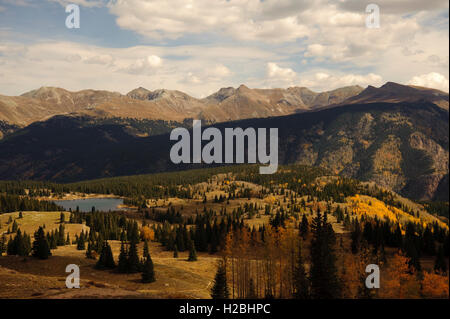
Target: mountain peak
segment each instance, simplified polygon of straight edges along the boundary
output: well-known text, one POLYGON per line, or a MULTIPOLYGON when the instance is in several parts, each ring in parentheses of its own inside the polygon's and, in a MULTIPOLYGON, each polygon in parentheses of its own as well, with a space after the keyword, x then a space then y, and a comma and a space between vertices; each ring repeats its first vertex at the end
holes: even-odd
POLYGON ((439 106, 444 109, 448 110, 449 106, 449 96, 447 93, 437 90, 429 88, 424 88, 400 84, 395 82, 388 82, 378 88, 370 85, 367 88, 357 95, 345 100, 342 104, 370 103, 379 102, 411 102, 421 100, 427 100, 439 106))
POLYGON ((246 85, 242 84, 238 87, 238 89, 236 90, 241 91, 245 91, 250 90, 246 85))

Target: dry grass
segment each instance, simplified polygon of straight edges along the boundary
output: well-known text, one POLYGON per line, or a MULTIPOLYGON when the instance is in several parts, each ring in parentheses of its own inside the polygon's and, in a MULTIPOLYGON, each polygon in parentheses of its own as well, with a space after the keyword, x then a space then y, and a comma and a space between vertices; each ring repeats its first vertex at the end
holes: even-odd
MULTIPOLYGON (((22 212, 24 218, 19 218, 19 214, 18 212, 2 214, 0 216, 1 227, 0 228, 0 234, 7 232, 8 228, 12 227, 12 223, 10 224, 6 224, 10 216, 14 220, 15 220, 21 230, 31 235, 39 228, 39 226, 45 225, 45 230, 50 231, 58 229, 60 225, 60 216, 61 212, 38 212, 33 211, 29 212, 22 212)), ((65 230, 66 234, 69 233, 71 240, 75 237, 75 234, 79 234, 83 230, 88 231, 89 227, 79 224, 69 224, 65 223, 65 230)), ((70 212, 64 212, 65 216, 65 220, 68 221, 70 216, 70 212)))

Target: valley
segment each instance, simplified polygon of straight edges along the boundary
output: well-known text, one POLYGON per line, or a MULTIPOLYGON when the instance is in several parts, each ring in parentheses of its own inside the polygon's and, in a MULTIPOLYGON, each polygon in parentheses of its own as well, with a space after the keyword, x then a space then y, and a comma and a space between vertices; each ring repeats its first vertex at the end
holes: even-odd
MULTIPOLYGON (((341 288, 342 298, 357 298, 360 274, 357 264, 366 258, 382 265, 386 285, 395 285, 394 270, 388 266, 402 258, 415 258, 414 263, 432 284, 441 287, 448 277, 434 275, 435 257, 421 244, 420 258, 407 248, 411 240, 410 228, 415 227, 418 242, 427 243, 427 231, 434 228, 435 249, 444 244, 448 260, 448 218, 430 213, 423 204, 413 202, 387 190, 380 189, 375 184, 366 184, 336 176, 321 169, 302 166, 283 166, 277 174, 264 176, 257 174, 258 167, 245 165, 237 167, 223 167, 163 174, 134 176, 64 184, 33 182, 1 182, 0 189, 7 193, 19 193, 26 188, 29 196, 47 200, 55 198, 101 198, 121 195, 131 210, 108 212, 64 212, 64 219, 59 211, 25 211, 0 214, 0 232, 11 238, 17 235, 17 230, 30 235, 40 226, 45 225, 45 231, 56 236, 62 228, 66 242, 51 249, 52 255, 43 260, 32 257, 5 255, 0 258, 0 296, 9 298, 209 298, 219 262, 227 257, 229 289, 234 298, 243 298, 251 292, 259 298, 268 297, 264 287, 268 285, 276 298, 292 298, 293 273, 287 270, 294 261, 287 252, 301 244, 305 270, 311 269, 314 258, 310 253, 314 239, 314 226, 318 211, 324 213, 335 237, 331 253, 336 256, 336 274, 346 282, 341 288), (153 262, 156 281, 148 284, 141 283, 141 273, 121 273, 119 262, 123 243, 129 242, 134 223, 138 230, 137 254, 144 257, 146 244, 153 262), (93 250, 94 258, 87 258, 87 244, 96 247, 99 234, 108 240, 117 268, 104 270, 96 269, 99 253, 93 250), (65 289, 65 266, 71 263, 79 265, 81 274, 81 289, 65 289), (195 245, 196 261, 189 261, 192 250, 187 248, 189 240, 195 245), (247 273, 253 281, 253 289, 240 275, 247 273), (378 227, 383 230, 382 243, 375 240, 378 227), (396 243, 396 226, 401 230, 401 244, 396 243), (272 268, 262 268, 267 262, 274 263, 272 268), (403 246, 406 256, 397 252, 403 246), (274 282, 263 279, 270 274, 274 282), (15 231, 11 230, 13 222, 17 224, 15 231), (83 250, 79 245, 83 236, 83 250), (100 225, 96 220, 104 220, 100 225)), ((437 292, 412 277, 407 277, 407 298, 438 298, 448 296, 448 287, 437 292)), ((405 291, 380 289, 372 298, 403 298, 405 291)))

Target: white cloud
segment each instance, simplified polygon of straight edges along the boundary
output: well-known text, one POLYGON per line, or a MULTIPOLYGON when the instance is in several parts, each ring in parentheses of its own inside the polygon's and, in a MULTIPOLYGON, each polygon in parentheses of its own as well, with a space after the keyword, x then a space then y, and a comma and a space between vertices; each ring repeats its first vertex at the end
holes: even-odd
POLYGON ((154 73, 155 69, 159 68, 163 64, 162 60, 159 56, 153 55, 146 56, 148 57, 138 59, 135 61, 129 64, 125 67, 120 69, 120 71, 121 71, 132 74, 150 74, 154 73))
MULTIPOLYGON (((17 94, 24 90, 44 85, 43 80, 70 89, 93 87, 124 92, 136 86, 176 89, 198 96, 214 91, 223 86, 236 86, 242 83, 255 87, 284 87, 296 85, 306 86, 316 90, 327 90, 346 85, 381 85, 383 80, 406 83, 416 77, 415 82, 433 83, 438 86, 446 82, 424 77, 433 71, 449 79, 449 45, 447 2, 439 0, 378 0, 381 10, 381 29, 369 29, 365 27, 365 3, 358 0, 263 0, 113 0, 47 0, 64 5, 69 2, 88 7, 106 6, 115 17, 119 27, 132 31, 157 44, 124 48, 111 48, 39 39, 33 44, 26 45, 18 43, 20 35, 0 28, 0 62, 3 76, 0 80, 0 93, 17 94), (192 35, 196 35, 194 45, 181 45, 190 41, 192 35), (168 41, 184 37, 181 41, 168 41)), ((17 4, 28 5, 34 3, 28 0, 20 0, 17 4)), ((14 0, 3 0, 2 3, 14 4, 14 0)))
POLYGON ((210 46, 206 49, 201 46, 178 46, 174 47, 158 46, 137 46, 126 48, 107 48, 70 42, 41 42, 25 46, 12 42, 0 43, 0 61, 2 76, 0 80, 0 94, 18 95, 41 86, 56 86, 72 90, 91 89, 103 89, 125 93, 139 86, 155 89, 162 88, 180 90, 197 97, 204 96, 206 92, 213 92, 222 87, 235 86, 246 81, 247 74, 240 71, 251 72, 264 67, 266 60, 274 59, 275 53, 258 49, 245 47, 210 46))
POLYGON ((337 73, 331 74, 324 71, 319 71, 308 73, 298 75, 300 79, 297 86, 304 86, 317 91, 325 91, 347 86, 351 86, 358 85, 363 87, 367 87, 369 85, 379 86, 385 83, 383 79, 380 75, 372 73, 364 74, 342 73, 337 73))
MULTIPOLYGON (((88 58, 83 62, 90 64, 96 64, 107 65, 113 63, 113 58, 112 56, 108 54, 103 54, 105 55, 96 55, 88 58)), ((72 60, 73 61, 78 61, 80 57, 77 55, 73 55, 68 58, 72 60)))
POLYGON ((414 76, 408 83, 408 84, 425 87, 433 88, 441 90, 447 92, 449 92, 449 80, 444 76, 443 75, 436 72, 431 72, 431 73, 414 76))
POLYGON ((105 6, 107 1, 99 0, 47 0, 51 2, 56 2, 60 4, 61 6, 65 7, 70 4, 75 4, 86 7, 91 8, 96 7, 100 7, 105 6))
POLYGON ((218 0, 214 1, 206 0, 174 0, 170 1, 162 0, 155 0, 148 2, 137 0, 119 0, 109 5, 110 12, 117 16, 117 24, 124 29, 132 30, 140 34, 153 39, 175 39, 187 34, 197 34, 209 32, 230 35, 236 39, 245 40, 274 42, 293 41, 300 37, 308 36, 309 28, 298 20, 297 14, 310 6, 307 1, 284 0, 279 3, 272 0, 265 1, 255 0, 218 0))
POLYGON ((266 74, 271 83, 278 83, 291 84, 295 81, 297 77, 297 73, 295 72, 290 68, 283 68, 277 65, 276 63, 271 62, 267 64, 266 74))

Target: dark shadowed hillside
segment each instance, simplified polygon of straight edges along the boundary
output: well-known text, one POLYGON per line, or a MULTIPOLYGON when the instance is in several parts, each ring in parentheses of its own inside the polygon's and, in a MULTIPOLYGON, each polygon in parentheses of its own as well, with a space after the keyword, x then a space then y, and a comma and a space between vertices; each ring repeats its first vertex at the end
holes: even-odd
MULTIPOLYGON (((336 174, 341 174, 363 180, 372 181, 406 195, 422 199, 443 198, 448 188, 448 161, 449 157, 448 112, 429 102, 410 103, 381 103, 348 105, 325 110, 265 119, 253 119, 217 124, 218 128, 232 127, 279 128, 280 153, 279 158, 280 164, 297 163, 324 167, 336 174)), ((145 137, 130 133, 130 124, 94 122, 87 126, 85 118, 58 116, 43 122, 35 123, 9 136, 0 143, 0 179, 33 179, 61 181, 72 181, 103 177, 167 171, 192 167, 188 165, 178 166, 170 162, 169 154, 172 143, 167 134, 145 137)))

